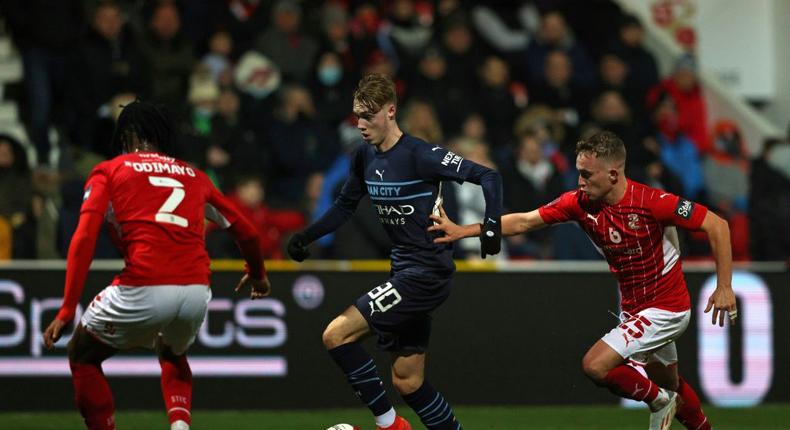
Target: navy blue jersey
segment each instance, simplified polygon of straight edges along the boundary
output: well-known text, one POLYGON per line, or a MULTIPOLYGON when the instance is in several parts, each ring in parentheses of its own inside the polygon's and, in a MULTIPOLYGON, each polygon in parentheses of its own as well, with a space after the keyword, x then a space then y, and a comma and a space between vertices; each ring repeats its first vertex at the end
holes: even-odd
POLYGON ((444 148, 429 144, 417 138, 404 134, 392 148, 385 152, 380 152, 373 146, 368 144, 360 145, 352 155, 350 174, 331 210, 305 231, 308 240, 312 241, 338 227, 353 213, 360 199, 367 194, 380 221, 394 245, 391 252, 392 268, 394 272, 413 267, 450 272, 454 270, 451 245, 433 244, 434 234, 426 230, 432 222, 429 217, 434 209, 441 191, 441 181, 451 180, 460 183, 469 181, 483 186, 486 203, 486 216, 496 219, 501 216, 502 183, 499 174, 492 170, 470 161, 444 148))

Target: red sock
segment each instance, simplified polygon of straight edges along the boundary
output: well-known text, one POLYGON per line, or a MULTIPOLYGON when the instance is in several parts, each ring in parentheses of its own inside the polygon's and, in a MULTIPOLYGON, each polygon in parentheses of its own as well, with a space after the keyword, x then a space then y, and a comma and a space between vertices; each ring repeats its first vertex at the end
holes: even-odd
POLYGON ((711 426, 701 408, 701 403, 696 393, 690 385, 680 376, 677 392, 680 398, 677 409, 676 416, 681 423, 688 429, 695 430, 710 430, 711 426))
POLYGON ((191 424, 192 373, 185 355, 177 357, 174 361, 160 359, 160 364, 162 372, 161 379, 161 387, 169 421, 172 423, 178 420, 191 424))
POLYGON ((75 393, 75 402, 89 430, 115 430, 114 413, 114 404, 111 391, 100 365, 70 362, 72 377, 75 393))
POLYGON ((625 364, 621 364, 608 372, 604 380, 610 390, 618 396, 648 403, 654 401, 659 392, 659 387, 635 369, 625 364))

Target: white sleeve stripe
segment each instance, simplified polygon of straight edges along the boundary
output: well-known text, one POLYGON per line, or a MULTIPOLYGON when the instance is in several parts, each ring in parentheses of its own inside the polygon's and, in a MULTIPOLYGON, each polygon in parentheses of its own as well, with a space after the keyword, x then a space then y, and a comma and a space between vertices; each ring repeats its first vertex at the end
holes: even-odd
POLYGON ((210 204, 206 203, 205 206, 205 217, 210 220, 214 222, 222 228, 225 229, 229 228, 231 224, 220 212, 217 208, 210 204))

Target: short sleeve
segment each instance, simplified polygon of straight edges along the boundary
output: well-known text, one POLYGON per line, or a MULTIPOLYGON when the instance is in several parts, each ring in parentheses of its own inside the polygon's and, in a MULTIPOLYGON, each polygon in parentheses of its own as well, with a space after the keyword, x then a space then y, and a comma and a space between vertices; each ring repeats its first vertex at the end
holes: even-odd
POLYGON ((555 224, 575 220, 579 218, 582 211, 578 201, 578 191, 570 191, 563 194, 551 202, 539 208, 539 213, 541 217, 546 224, 555 224))
POLYGON ((205 208, 205 217, 225 230, 238 221, 240 216, 239 212, 229 200, 206 178, 206 187, 208 187, 208 196, 205 208))
POLYGON ((707 207, 676 195, 664 192, 660 194, 652 207, 653 213, 657 220, 662 223, 668 225, 673 225, 688 229, 695 230, 700 228, 705 217, 708 211, 707 207))
POLYGON ((109 174, 106 163, 99 163, 93 170, 86 181, 80 213, 91 212, 95 212, 101 214, 105 214, 109 205, 110 195, 109 185, 110 181, 109 174))

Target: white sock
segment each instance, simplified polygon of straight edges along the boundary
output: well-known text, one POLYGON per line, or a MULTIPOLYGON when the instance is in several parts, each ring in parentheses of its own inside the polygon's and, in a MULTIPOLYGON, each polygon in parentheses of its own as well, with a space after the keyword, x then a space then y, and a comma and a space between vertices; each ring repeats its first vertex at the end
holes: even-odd
POLYGON ((383 428, 389 427, 394 423, 397 416, 395 410, 391 407, 388 411, 381 415, 375 416, 375 421, 377 426, 383 428))
POLYGON ((651 402, 648 405, 651 411, 655 412, 666 406, 669 400, 669 392, 662 388, 660 388, 657 397, 651 402))
POLYGON ((171 424, 171 430, 189 430, 190 428, 189 424, 182 420, 177 420, 171 424))

